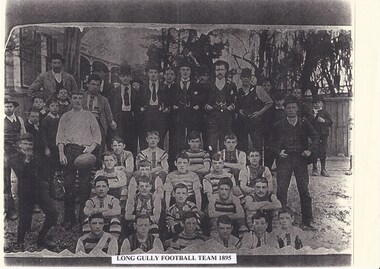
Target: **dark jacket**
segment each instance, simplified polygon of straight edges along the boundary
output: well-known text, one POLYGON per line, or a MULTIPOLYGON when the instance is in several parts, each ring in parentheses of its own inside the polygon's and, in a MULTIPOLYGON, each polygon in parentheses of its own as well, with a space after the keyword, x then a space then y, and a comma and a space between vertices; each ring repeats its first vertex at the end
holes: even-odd
MULTIPOLYGON (((117 86, 119 87, 113 88, 111 90, 108 98, 112 113, 114 118, 116 122, 119 122, 120 120, 122 109, 122 103, 123 101, 121 95, 121 86, 117 86)), ((133 113, 135 115, 140 112, 141 102, 141 97, 140 99, 141 91, 142 90, 136 91, 136 90, 132 88, 131 91, 131 110, 133 113)))
POLYGON ((329 113, 324 109, 323 109, 319 111, 318 112, 315 118, 311 122, 315 130, 316 130, 320 137, 325 136, 323 137, 327 137, 329 134, 329 129, 333 124, 333 122, 329 113), (326 121, 323 123, 317 121, 318 117, 320 117, 324 119, 326 121))

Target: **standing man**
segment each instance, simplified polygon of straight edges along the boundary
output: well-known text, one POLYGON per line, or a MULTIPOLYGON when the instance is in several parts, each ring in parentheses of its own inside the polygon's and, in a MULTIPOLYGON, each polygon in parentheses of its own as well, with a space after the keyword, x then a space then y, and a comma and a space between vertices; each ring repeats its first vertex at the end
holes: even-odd
POLYGON ((39 75, 37 78, 32 84, 28 90, 29 95, 36 96, 42 89, 44 100, 49 100, 50 97, 58 93, 59 89, 63 88, 67 89, 69 93, 79 90, 75 80, 73 76, 63 71, 63 67, 65 60, 60 53, 53 53, 50 58, 52 70, 46 72, 39 75))
POLYGON ((252 141, 253 147, 258 149, 261 154, 263 142, 263 117, 266 111, 272 106, 273 102, 263 87, 257 86, 257 87, 251 84, 252 70, 248 68, 243 68, 241 74, 242 87, 238 91, 236 102, 236 109, 238 113, 238 117, 236 121, 236 133, 239 143, 238 148, 246 152, 248 151, 248 136, 250 136, 252 141))
POLYGON ((96 63, 94 63, 93 66, 92 73, 98 75, 101 79, 101 84, 99 88, 100 94, 108 99, 112 86, 109 82, 108 77, 108 70, 104 65, 96 63))
MULTIPOLYGON (((167 131, 167 117, 168 107, 167 98, 166 94, 164 90, 163 83, 160 83, 159 78, 160 66, 151 64, 146 67, 146 71, 148 75, 148 81, 145 86, 141 94, 142 107, 139 109, 142 113, 142 119, 143 123, 142 129, 145 134, 149 131, 153 130, 157 130, 159 133, 160 141, 158 146, 161 148, 164 148, 164 142, 167 131)), ((148 147, 147 142, 141 140, 140 149, 144 149, 148 147)))
MULTIPOLYGON (((21 135, 26 132, 24 122, 22 118, 14 114, 15 110, 19 105, 19 103, 13 100, 5 99, 4 104, 5 111, 4 126, 4 161, 5 163, 9 160, 10 156, 16 153, 16 146, 17 142, 21 135)), ((4 201, 6 216, 8 219, 13 220, 17 219, 17 215, 15 211, 14 202, 12 195, 11 188, 11 170, 4 165, 4 201)))
POLYGON ((211 146, 214 153, 218 151, 218 140, 219 142, 219 151, 223 146, 224 138, 227 133, 231 132, 233 123, 235 106, 236 86, 233 82, 227 81, 226 75, 230 65, 226 62, 218 59, 214 64, 216 78, 210 86, 210 90, 207 102, 206 103, 205 108, 208 113, 207 120, 208 129, 207 134, 208 145, 211 146))
POLYGON ((105 97, 100 94, 100 88, 102 81, 99 75, 91 74, 88 78, 87 86, 88 90, 84 93, 83 97, 84 101, 83 108, 85 110, 91 111, 95 117, 99 124, 100 129, 101 133, 101 147, 100 147, 98 159, 100 159, 101 155, 105 148, 105 141, 108 129, 109 128, 115 130, 117 126, 113 118, 109 102, 105 97))
POLYGON ((65 199, 64 203, 65 209, 64 217, 65 225, 65 229, 70 230, 76 221, 75 208, 75 180, 78 168, 80 204, 80 217, 83 217, 83 210, 85 203, 89 198, 90 192, 90 184, 89 177, 91 168, 95 163, 94 156, 88 155, 87 164, 82 167, 75 167, 74 162, 79 156, 85 153, 91 154, 95 152, 95 148, 101 144, 101 133, 99 125, 93 113, 83 109, 83 101, 84 103, 83 93, 79 92, 73 92, 71 101, 73 108, 63 115, 59 123, 56 140, 58 146, 60 162, 64 167, 64 173, 65 199))
POLYGON ((285 107, 286 117, 277 122, 274 126, 274 131, 273 142, 271 143, 272 149, 277 155, 277 182, 278 186, 277 195, 283 207, 287 206, 287 194, 292 174, 294 171, 301 203, 302 221, 301 229, 315 229, 312 224, 313 219, 312 210, 312 199, 309 190, 309 186, 308 163, 312 153, 316 152, 319 140, 319 136, 311 124, 307 119, 298 116, 298 101, 293 97, 288 97, 285 102, 285 107), (311 143, 308 142, 310 138, 311 143))

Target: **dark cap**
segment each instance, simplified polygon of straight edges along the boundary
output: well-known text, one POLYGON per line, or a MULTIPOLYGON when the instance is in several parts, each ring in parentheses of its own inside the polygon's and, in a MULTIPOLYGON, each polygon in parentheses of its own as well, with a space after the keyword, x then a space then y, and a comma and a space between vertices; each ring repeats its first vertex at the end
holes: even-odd
POLYGON ((119 74, 127 75, 131 75, 132 71, 130 66, 128 65, 121 65, 119 69, 119 74))
POLYGON ((32 134, 27 132, 23 134, 19 137, 19 141, 23 140, 27 140, 33 142, 33 138, 34 138, 32 134))
POLYGON ((252 77, 252 69, 247 68, 243 68, 240 75, 242 76, 240 77, 252 77))
POLYGON ((145 71, 148 72, 150 70, 157 70, 159 72, 163 71, 162 70, 161 66, 159 64, 155 63, 148 63, 146 66, 145 71))
POLYGON ((92 66, 92 72, 104 70, 103 71, 106 73, 108 72, 108 68, 102 63, 98 62, 94 62, 92 66))
POLYGON ((200 76, 201 76, 209 74, 209 70, 207 66, 203 65, 202 65, 198 68, 197 72, 199 77, 200 76))
POLYGON ((292 103, 296 103, 298 106, 298 101, 295 97, 291 96, 289 96, 285 98, 284 106, 286 106, 288 104, 292 103))
POLYGON ((178 63, 178 66, 177 66, 179 70, 181 67, 190 67, 188 68, 192 69, 192 63, 188 60, 182 60, 178 63))
POLYGON ((11 103, 13 104, 15 108, 19 106, 19 103, 17 101, 9 99, 10 98, 5 98, 4 103, 4 104, 11 103))
POLYGON ((313 96, 313 102, 317 102, 320 101, 324 102, 324 98, 323 95, 317 95, 313 96))
POLYGON ((49 57, 50 61, 51 61, 55 59, 56 59, 60 60, 63 64, 65 63, 65 59, 63 58, 61 54, 57 53, 54 53, 49 57))

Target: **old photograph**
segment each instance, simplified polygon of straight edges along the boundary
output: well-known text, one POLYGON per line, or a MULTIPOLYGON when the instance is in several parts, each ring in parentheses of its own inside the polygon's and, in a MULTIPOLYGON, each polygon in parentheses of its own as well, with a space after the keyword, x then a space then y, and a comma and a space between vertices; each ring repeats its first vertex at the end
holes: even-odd
POLYGON ((4 51, 4 256, 8 265, 42 265, 53 258, 61 265, 111 265, 110 256, 121 255, 157 254, 236 253, 239 266, 300 264, 297 259, 307 258, 302 265, 350 265, 353 243, 352 109, 354 80, 353 35, 351 26, 153 23, 104 23, 71 22, 67 23, 46 23, 18 26, 10 31, 4 51))

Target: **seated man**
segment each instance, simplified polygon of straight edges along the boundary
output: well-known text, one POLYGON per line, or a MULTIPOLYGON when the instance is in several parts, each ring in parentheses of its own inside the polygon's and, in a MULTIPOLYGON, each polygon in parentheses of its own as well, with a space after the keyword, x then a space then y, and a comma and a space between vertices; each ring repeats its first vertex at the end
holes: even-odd
MULTIPOLYGON (((104 218, 104 222, 105 230, 115 236, 115 238, 118 238, 121 232, 121 227, 119 218, 121 213, 120 201, 116 198, 114 196, 108 195, 109 187, 108 179, 102 176, 98 176, 94 181, 94 185, 96 196, 91 198, 86 201, 84 210, 83 211, 85 216, 87 217, 95 212, 100 212, 104 218)), ((88 217, 84 222, 83 229, 83 233, 87 233, 91 231, 91 226, 88 217)))
POLYGON ((238 179, 240 170, 244 168, 246 165, 246 153, 243 151, 236 149, 237 143, 238 145, 238 140, 235 134, 231 133, 232 134, 227 134, 224 139, 224 144, 226 148, 219 152, 222 156, 222 158, 224 162, 224 171, 233 174, 236 179, 238 179))
POLYGON ((189 156, 185 153, 180 153, 176 158, 175 164, 177 168, 177 171, 174 171, 168 174, 166 181, 164 185, 165 195, 166 208, 171 207, 169 206, 175 202, 173 200, 171 203, 172 193, 175 185, 182 183, 186 185, 188 190, 188 200, 196 203, 198 210, 201 215, 200 209, 202 204, 201 195, 201 184, 199 178, 197 174, 188 170, 189 162, 189 156))
POLYGON ((273 233, 268 233, 267 230, 268 227, 267 214, 261 211, 259 211, 253 215, 252 218, 251 222, 253 223, 252 230, 250 233, 246 233, 243 238, 242 243, 242 247, 245 247, 249 249, 252 249, 268 245, 268 246, 275 247, 276 245, 276 241, 274 236, 273 233))
POLYGON ((117 160, 117 164, 115 165, 123 167, 125 172, 129 179, 131 177, 134 170, 134 159, 133 154, 129 151, 125 150, 125 146, 126 146, 124 141, 122 138, 115 136, 111 141, 111 146, 112 150, 115 155, 117 160))
POLYGON ((208 213, 211 220, 211 232, 215 231, 217 227, 217 218, 222 215, 228 215, 233 221, 233 234, 240 237, 239 234, 247 230, 245 224, 244 215, 244 211, 240 203, 240 199, 231 193, 231 189, 233 185, 231 179, 221 179, 218 184, 218 194, 212 196, 212 198, 209 203, 208 209, 208 213))
POLYGON ((246 197, 246 207, 247 211, 246 213, 248 229, 252 229, 252 216, 259 210, 263 210, 268 216, 268 232, 272 232, 272 224, 273 216, 276 216, 278 211, 281 207, 281 202, 277 199, 276 195, 269 191, 268 182, 266 178, 258 178, 255 182, 254 188, 254 192, 246 197))
POLYGON ((100 212, 96 212, 92 214, 88 218, 90 229, 90 233, 87 234, 79 238, 77 242, 75 254, 82 252, 89 254, 93 254, 95 255, 101 252, 106 253, 110 255, 118 255, 118 244, 116 238, 103 230, 104 224, 104 215, 100 212))
POLYGON ((239 174, 239 183, 244 195, 249 195, 254 192, 254 186, 256 178, 265 177, 268 181, 270 191, 275 193, 277 189, 277 184, 275 179, 273 179, 270 169, 260 164, 261 156, 260 151, 256 149, 253 149, 249 151, 248 160, 249 158, 250 165, 242 169, 239 174))
POLYGON ((116 198, 120 200, 120 203, 122 210, 125 210, 125 207, 128 194, 128 181, 127 177, 123 168, 119 166, 116 166, 117 160, 115 154, 111 152, 107 151, 103 153, 103 160, 104 168, 96 172, 95 177, 96 178, 99 176, 104 176, 108 181, 109 185, 109 189, 108 193, 116 198))
POLYGON ((147 252, 154 248, 163 251, 163 246, 161 241, 158 237, 154 236, 149 232, 151 225, 150 217, 146 214, 145 214, 135 216, 134 225, 135 233, 124 240, 121 247, 120 254, 121 255, 129 254, 138 248, 145 252, 147 252))
POLYGON ((294 219, 293 212, 288 206, 284 208, 280 209, 278 213, 278 217, 280 222, 280 227, 273 232, 276 237, 277 241, 276 247, 281 248, 291 245, 296 249, 302 248, 304 240, 303 238, 304 234, 303 230, 298 227, 293 226, 294 219))
POLYGON ((143 175, 144 176, 147 176, 150 180, 152 187, 151 192, 162 199, 163 199, 164 192, 163 187, 163 180, 165 180, 165 178, 161 178, 160 175, 153 177, 152 172, 151 174, 152 168, 151 163, 147 160, 141 160, 138 165, 138 171, 134 172, 134 173, 131 179, 128 190, 128 194, 129 196, 133 196, 137 193, 138 185, 137 179, 141 179, 143 175))
POLYGON ((214 239, 225 247, 229 249, 237 249, 241 247, 241 240, 231 234, 233 229, 232 222, 231 218, 227 215, 220 215, 217 219, 217 227, 218 235, 214 237, 214 239))
POLYGON ((201 149, 201 135, 199 131, 191 131, 187 138, 187 142, 189 146, 189 150, 184 151, 189 157, 190 164, 189 165, 187 170, 192 171, 196 173, 199 177, 201 180, 208 172, 209 174, 210 166, 210 157, 209 153, 201 149))
POLYGON ((184 230, 180 234, 169 240, 165 242, 169 249, 181 250, 193 244, 200 243, 206 241, 208 238, 201 233, 196 231, 198 225, 197 214, 192 211, 188 211, 183 213, 182 224, 184 230))
POLYGON ((138 185, 138 191, 136 195, 129 196, 127 202, 125 217, 127 222, 127 227, 131 228, 131 224, 135 219, 137 215, 146 214, 148 215, 152 223, 151 228, 151 233, 158 233, 158 224, 160 219, 161 209, 161 200, 158 196, 151 193, 152 186, 151 182, 147 176, 142 176, 136 180, 138 185))
POLYGON ((218 193, 218 185, 221 179, 227 178, 231 180, 233 186, 236 186, 235 179, 233 175, 227 172, 223 169, 225 163, 224 162, 220 153, 216 153, 212 155, 212 172, 208 173, 203 180, 203 186, 204 192, 207 196, 209 202, 210 201, 212 196, 218 193))
POLYGON ((167 210, 166 215, 166 225, 168 232, 168 236, 171 237, 178 234, 183 231, 183 227, 181 223, 182 217, 183 217, 183 213, 188 211, 192 211, 196 212, 197 216, 198 224, 200 224, 200 217, 198 214, 198 208, 193 202, 187 201, 188 191, 186 185, 182 183, 178 183, 174 188, 173 191, 175 199, 175 203, 167 210))

